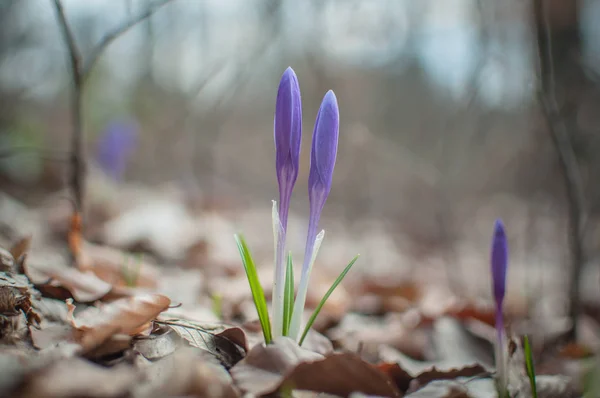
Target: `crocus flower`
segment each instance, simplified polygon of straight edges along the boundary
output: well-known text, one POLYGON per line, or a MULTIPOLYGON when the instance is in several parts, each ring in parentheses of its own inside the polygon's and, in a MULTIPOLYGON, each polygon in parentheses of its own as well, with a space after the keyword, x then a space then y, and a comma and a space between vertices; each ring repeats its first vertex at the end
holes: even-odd
POLYGON ((297 338, 304 309, 310 273, 323 237, 323 231, 317 235, 317 229, 322 210, 330 191, 337 152, 339 131, 339 110, 335 94, 331 90, 326 93, 323 99, 316 119, 312 143, 308 188, 310 207, 310 214, 305 253, 300 282, 296 299, 294 305, 293 314, 290 327, 290 337, 297 338))
POLYGON ((276 171, 279 188, 279 198, 278 209, 273 208, 273 221, 275 248, 275 274, 273 290, 273 312, 274 336, 282 336, 283 302, 285 275, 284 257, 285 249, 285 239, 291 195, 299 172, 299 162, 301 142, 302 119, 301 98, 299 85, 297 77, 292 68, 288 67, 281 78, 277 95, 274 122, 274 137, 276 152, 276 171))
POLYGON ((124 172, 129 157, 136 146, 137 142, 137 126, 134 122, 128 121, 114 121, 108 125, 106 129, 101 134, 97 144, 97 161, 104 172, 115 180, 120 180, 124 172))
POLYGON ((506 277, 508 253, 508 249, 507 240, 504 227, 501 220, 496 220, 494 228, 494 232, 491 251, 491 266, 493 294, 496 305, 496 326, 497 334, 496 357, 496 364, 499 384, 501 389, 504 390, 506 386, 506 377, 503 346, 504 331, 503 310, 503 302, 505 295, 506 277))

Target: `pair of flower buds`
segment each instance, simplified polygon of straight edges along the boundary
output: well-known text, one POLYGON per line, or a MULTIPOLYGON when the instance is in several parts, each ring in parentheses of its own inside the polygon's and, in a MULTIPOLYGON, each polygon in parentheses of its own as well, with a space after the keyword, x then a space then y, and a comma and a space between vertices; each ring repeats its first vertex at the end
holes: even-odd
MULTIPOLYGON (((273 314, 274 336, 281 336, 283 332, 282 327, 284 313, 283 302, 286 267, 284 265, 286 232, 291 195, 298 175, 301 145, 302 125, 302 109, 300 89, 297 77, 292 68, 288 68, 283 74, 278 89, 274 122, 274 137, 276 152, 276 171, 279 188, 279 202, 273 206, 273 222, 275 241, 275 274, 273 290, 273 314)), ((313 133, 308 184, 308 191, 310 207, 308 231, 300 282, 294 306, 288 335, 296 339, 300 329, 300 323, 305 303, 310 274, 315 258, 324 235, 324 230, 317 234, 317 228, 321 213, 330 191, 338 144, 339 126, 339 111, 335 93, 330 90, 324 96, 317 115, 313 133)))

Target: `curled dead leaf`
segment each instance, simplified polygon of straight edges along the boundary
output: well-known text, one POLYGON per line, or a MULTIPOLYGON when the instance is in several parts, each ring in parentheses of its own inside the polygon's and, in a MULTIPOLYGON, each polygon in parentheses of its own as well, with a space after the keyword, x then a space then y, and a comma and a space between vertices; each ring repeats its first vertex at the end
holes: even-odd
POLYGON ((208 352, 218 359, 225 368, 229 369, 237 363, 244 357, 247 345, 245 335, 242 329, 235 327, 227 327, 223 325, 204 325, 193 321, 171 319, 156 322, 171 329, 192 346, 208 352))
POLYGON ((4 272, 8 272, 11 273, 15 271, 15 262, 13 257, 11 253, 8 251, 4 249, 0 248, 0 271, 4 272))
POLYGON ((0 272, 0 336, 6 335, 9 331, 4 328, 9 328, 13 325, 10 318, 18 316, 23 313, 28 325, 36 325, 42 320, 34 308, 34 303, 39 294, 28 281, 27 278, 22 275, 0 272))
POLYGON ((56 398, 61 397, 118 397, 127 396, 139 380, 139 376, 135 370, 126 366, 118 366, 111 368, 106 368, 78 358, 60 360, 32 372, 28 376, 18 394, 12 396, 16 398, 24 397, 56 398))
POLYGON ((17 268, 21 267, 29 250, 31 243, 32 236, 29 235, 24 237, 19 240, 10 248, 10 252, 18 267, 17 268))
POLYGON ((40 290, 54 298, 59 298, 63 299, 71 297, 81 303, 89 303, 104 298, 111 291, 112 286, 99 278, 93 273, 89 271, 82 271, 78 269, 65 267, 44 268, 28 265, 26 265, 25 272, 30 279, 40 290))
POLYGON ((384 373, 353 354, 346 353, 340 354, 332 354, 326 357, 301 348, 292 340, 288 338, 277 338, 273 344, 255 346, 246 357, 230 370, 236 385, 242 390, 259 396, 273 393, 281 389, 293 389, 327 393, 342 396, 348 396, 354 392, 361 392, 366 394, 387 397, 397 397, 401 395, 391 379, 384 373))
POLYGON ((75 307, 70 299, 66 302, 69 309, 69 322, 73 329, 73 340, 81 345, 83 353, 88 352, 102 344, 109 338, 116 334, 136 335, 146 330, 149 324, 153 320, 170 305, 170 298, 157 294, 144 294, 131 297, 123 298, 97 308, 93 307, 87 308, 75 317, 74 313, 75 307))
POLYGON ((144 374, 145 378, 144 383, 138 383, 135 392, 135 396, 146 397, 158 397, 193 396, 209 398, 235 398, 241 396, 234 387, 231 378, 224 368, 203 359, 191 348, 180 348, 173 354, 153 362, 140 358, 136 359, 136 365, 144 374))

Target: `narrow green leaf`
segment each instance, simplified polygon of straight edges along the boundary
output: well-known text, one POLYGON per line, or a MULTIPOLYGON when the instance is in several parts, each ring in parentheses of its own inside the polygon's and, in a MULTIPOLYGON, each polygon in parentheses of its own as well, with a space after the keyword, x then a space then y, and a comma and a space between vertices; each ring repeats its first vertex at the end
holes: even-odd
POLYGON ((356 262, 360 255, 356 255, 352 260, 345 268, 333 283, 332 285, 323 297, 309 319, 308 323, 306 325, 301 337, 299 341, 299 345, 303 345, 302 344, 305 338, 317 317, 322 308, 326 302, 337 286, 338 286, 354 264, 356 262))
POLYGON ((283 331, 283 336, 287 336, 289 331, 289 327, 292 315, 293 310, 294 298, 294 273, 293 268, 291 250, 288 254, 285 282, 284 301, 283 331))
POLYGON ((525 355, 526 367, 527 372, 530 382, 532 393, 532 398, 537 398, 537 394, 536 379, 535 370, 533 360, 533 356, 532 354, 528 336, 526 334, 523 338, 524 351, 525 355))
POLYGON ((245 240, 242 235, 235 234, 234 236, 240 253, 249 283, 253 298, 254 303, 256 308, 263 333, 265 341, 268 344, 272 342, 272 337, 271 328, 267 306, 265 295, 259 280, 255 265, 245 240))

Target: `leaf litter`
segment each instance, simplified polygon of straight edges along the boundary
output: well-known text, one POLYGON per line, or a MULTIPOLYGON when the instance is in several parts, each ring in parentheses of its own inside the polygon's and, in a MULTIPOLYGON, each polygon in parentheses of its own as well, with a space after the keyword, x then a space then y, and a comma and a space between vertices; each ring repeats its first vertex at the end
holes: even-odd
MULTIPOLYGON (((172 227, 185 218, 185 239, 174 243, 155 225, 144 235, 144 227, 154 222, 147 208, 143 208, 144 224, 115 232, 117 227, 134 221, 135 200, 122 211, 113 205, 111 224, 89 225, 90 230, 102 232, 102 239, 90 243, 81 237, 78 266, 72 266, 52 235, 53 226, 39 225, 30 229, 47 233, 31 235, 19 228, 19 236, 0 239, 0 348, 0 395, 15 397, 137 397, 180 396, 225 397, 284 395, 303 396, 302 390, 325 396, 444 397, 495 397, 493 382, 493 315, 489 298, 460 297, 450 293, 446 287, 400 273, 401 277, 370 271, 368 276, 351 276, 324 310, 302 347, 285 337, 265 347, 250 300, 251 295, 241 267, 227 251, 235 247, 224 245, 233 229, 230 210, 189 207, 181 195, 167 194, 152 209, 163 212, 172 227), (186 252, 193 247, 202 247, 200 262, 191 261, 186 252), (210 230, 206 220, 219 218, 219 233, 210 230), (144 254, 139 253, 143 239, 152 240, 144 254)), ((554 328, 538 327, 513 307, 508 312, 512 337, 527 329, 534 346, 538 396, 582 396, 578 380, 591 373, 598 362, 581 346, 565 346, 552 352, 535 348, 553 334, 554 328), (566 374, 577 363, 577 372, 566 374)), ((509 359, 512 396, 529 396, 530 389, 519 345, 509 359)), ((315 289, 309 289, 308 307, 314 307, 335 274, 325 262, 314 269, 315 289)), ((273 279, 272 270, 261 265, 268 262, 268 247, 257 251, 266 255, 257 268, 268 296, 273 279)), ((592 332, 584 347, 600 347, 592 332)), ((38 215, 28 218, 42 224, 51 220, 38 215)), ((59 223, 69 223, 67 211, 59 223)), ((599 330, 596 322, 587 328, 599 330)), ((254 220, 261 217, 247 216, 244 220, 254 220)))

